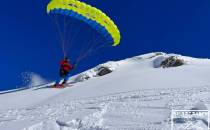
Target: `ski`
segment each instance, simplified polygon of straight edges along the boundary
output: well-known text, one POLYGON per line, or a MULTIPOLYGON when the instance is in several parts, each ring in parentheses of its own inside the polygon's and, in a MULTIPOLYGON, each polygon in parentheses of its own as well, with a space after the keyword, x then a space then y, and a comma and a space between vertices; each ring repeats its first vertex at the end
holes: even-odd
POLYGON ((73 85, 74 84, 70 82, 70 83, 61 84, 54 86, 56 85, 50 86, 53 88, 57 89, 61 89, 69 87, 72 87, 73 85))

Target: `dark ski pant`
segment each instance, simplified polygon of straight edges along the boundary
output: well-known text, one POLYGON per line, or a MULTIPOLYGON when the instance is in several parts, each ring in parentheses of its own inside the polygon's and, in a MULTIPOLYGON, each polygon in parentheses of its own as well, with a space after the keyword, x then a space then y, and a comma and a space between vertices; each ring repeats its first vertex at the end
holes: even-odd
POLYGON ((60 70, 60 77, 59 77, 57 81, 56 79, 56 84, 60 84, 60 81, 63 80, 64 80, 64 82, 68 81, 71 76, 69 72, 60 70))

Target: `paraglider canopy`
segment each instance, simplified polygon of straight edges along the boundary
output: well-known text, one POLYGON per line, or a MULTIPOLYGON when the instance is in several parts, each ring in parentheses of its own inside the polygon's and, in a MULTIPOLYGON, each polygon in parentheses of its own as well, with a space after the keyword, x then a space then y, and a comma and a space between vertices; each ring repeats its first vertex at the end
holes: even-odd
MULTIPOLYGON (((47 12, 52 18, 55 22, 58 29, 59 34, 61 41, 62 48, 64 55, 64 56, 69 55, 67 50, 71 48, 72 50, 76 49, 71 46, 67 44, 81 44, 78 46, 82 46, 77 57, 76 62, 78 62, 82 59, 84 58, 91 53, 91 52, 96 50, 105 46, 115 46, 119 45, 121 37, 120 32, 118 28, 112 20, 104 13, 100 10, 85 3, 77 0, 51 0, 48 5, 47 8, 47 12), (85 44, 77 43, 73 43, 72 40, 69 41, 69 39, 72 39, 72 34, 68 32, 70 31, 68 30, 76 30, 78 29, 80 25, 72 26, 69 23, 73 21, 76 20, 78 21, 76 23, 80 22, 84 23, 90 27, 95 31, 97 32, 96 36, 101 35, 97 37, 102 37, 102 38, 98 39, 99 38, 94 38, 85 42, 85 44), (103 42, 100 41, 103 38, 103 42)), ((81 35, 80 35, 79 39, 82 39, 81 35)))

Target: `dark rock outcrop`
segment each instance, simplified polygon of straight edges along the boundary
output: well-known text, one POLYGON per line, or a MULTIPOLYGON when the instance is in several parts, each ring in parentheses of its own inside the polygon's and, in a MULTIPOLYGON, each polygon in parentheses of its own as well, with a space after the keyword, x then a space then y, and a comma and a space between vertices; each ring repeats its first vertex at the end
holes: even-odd
POLYGON ((106 67, 100 67, 98 70, 97 76, 98 75, 99 76, 103 76, 108 74, 112 72, 113 71, 106 67))
POLYGON ((176 67, 181 66, 185 64, 183 59, 179 59, 179 58, 175 56, 171 56, 167 58, 163 61, 162 61, 161 65, 163 68, 176 67))

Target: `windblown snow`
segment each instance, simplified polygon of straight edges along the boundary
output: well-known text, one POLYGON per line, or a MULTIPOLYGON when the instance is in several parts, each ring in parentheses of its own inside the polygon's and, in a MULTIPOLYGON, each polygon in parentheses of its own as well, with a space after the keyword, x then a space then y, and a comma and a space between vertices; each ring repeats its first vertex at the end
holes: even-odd
MULTIPOLYGON (((193 58, 174 54, 156 53, 150 53, 119 61, 108 62, 100 65, 92 69, 75 76, 70 79, 70 85, 63 89, 55 89, 47 87, 52 83, 41 86, 14 92, 0 93, 0 130, 171 130, 171 109, 181 110, 180 109, 206 110, 210 109, 210 60, 193 58), (161 63, 170 56, 176 56, 184 61, 184 65, 176 67, 162 68, 161 63), (98 76, 98 72, 102 66, 108 68, 113 72, 103 76, 98 76)), ((198 129, 195 125, 204 130, 208 129, 207 125, 208 121, 203 119, 199 119, 192 125, 187 128, 198 129)), ((38 80, 41 80, 39 76, 38 80)))

